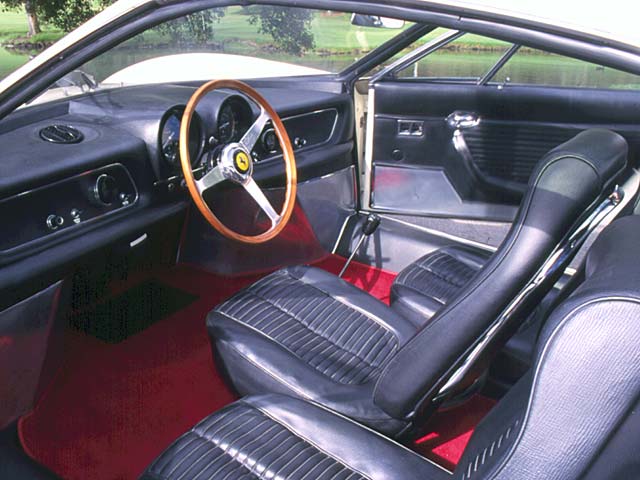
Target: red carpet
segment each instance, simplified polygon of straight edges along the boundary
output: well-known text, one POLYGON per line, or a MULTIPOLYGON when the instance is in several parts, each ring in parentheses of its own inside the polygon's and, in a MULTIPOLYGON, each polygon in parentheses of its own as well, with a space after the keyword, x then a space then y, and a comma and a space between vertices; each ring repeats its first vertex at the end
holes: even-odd
MULTIPOLYGON (((343 278, 353 284, 389 305, 390 299, 389 294, 391 286, 397 274, 356 262, 352 262, 350 265, 343 278)), ((343 257, 333 255, 314 265, 337 275, 343 267, 346 261, 343 257)))
POLYGON ((466 446, 470 439, 475 427, 495 404, 495 400, 479 395, 475 395, 462 405, 443 411, 437 412, 429 421, 424 430, 425 434, 414 442, 413 449, 419 453, 450 470, 453 470, 459 461, 466 446))
POLYGON ((234 400, 235 396, 224 384, 214 369, 204 319, 207 312, 221 300, 256 278, 221 279, 197 270, 179 267, 157 277, 162 282, 198 295, 199 299, 184 309, 118 344, 107 344, 89 336, 69 330, 66 338, 64 366, 33 413, 22 418, 19 425, 21 439, 27 453, 65 479, 136 479, 143 470, 168 444, 202 418, 234 400))
MULTIPOLYGON (((20 420, 19 434, 26 453, 65 479, 135 480, 148 464, 171 442, 205 416, 233 401, 236 397, 225 385, 214 367, 204 321, 206 314, 217 304, 259 277, 223 278, 191 267, 179 266, 152 276, 159 281, 200 297, 182 310, 159 321, 140 333, 116 344, 107 344, 93 337, 71 330, 67 332, 64 365, 34 411, 20 420)), ((388 303, 388 291, 396 274, 354 263, 344 278, 388 303)), ((420 443, 420 451, 441 451, 442 457, 451 462, 456 462, 455 451, 462 445, 458 437, 469 429, 467 424, 452 433, 450 426, 457 423, 457 418, 444 417, 434 430, 438 437, 420 443), (453 447, 454 455, 447 451, 453 447)), ((315 265, 336 274, 345 262, 343 258, 332 256, 315 265)), ((125 283, 113 286, 112 291, 114 295, 143 279, 131 279, 125 283)))

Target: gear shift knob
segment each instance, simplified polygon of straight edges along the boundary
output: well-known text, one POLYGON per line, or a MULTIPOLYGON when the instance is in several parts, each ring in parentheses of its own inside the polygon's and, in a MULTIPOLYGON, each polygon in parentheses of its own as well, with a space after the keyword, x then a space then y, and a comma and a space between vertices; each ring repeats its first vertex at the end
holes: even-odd
POLYGON ((375 214, 369 214, 366 219, 364 224, 362 228, 362 232, 364 236, 369 236, 375 232, 379 226, 381 220, 379 216, 375 214))
POLYGON ((366 238, 371 235, 376 231, 380 224, 381 220, 379 216, 375 214, 369 214, 366 219, 362 227, 362 234, 356 246, 351 254, 347 260, 343 268, 338 276, 342 277, 348 268, 354 257, 366 238))

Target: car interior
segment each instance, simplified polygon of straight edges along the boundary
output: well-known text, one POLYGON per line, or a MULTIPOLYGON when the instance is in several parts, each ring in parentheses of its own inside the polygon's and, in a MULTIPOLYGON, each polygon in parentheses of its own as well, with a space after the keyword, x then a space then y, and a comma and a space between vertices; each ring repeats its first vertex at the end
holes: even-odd
MULTIPOLYGON (((176 81, 171 70, 140 84, 99 87, 83 73, 110 52, 106 47, 78 50, 40 81, 65 93, 54 99, 35 87, 30 100, 0 117, 0 351, 0 477, 15 479, 424 479, 616 479, 640 477, 638 406, 640 391, 640 265, 635 254, 640 236, 638 159, 640 144, 639 77, 617 57, 577 40, 478 19, 458 27, 436 12, 428 19, 409 7, 392 12, 404 28, 336 73, 176 81), (581 63, 586 73, 574 86, 520 76, 520 56, 535 50, 581 63), (444 74, 428 70, 441 51, 454 52, 467 34, 501 42, 491 56, 459 70, 451 63, 444 74), (589 72, 607 69, 611 83, 589 84, 589 72), (63 75, 72 88, 59 86, 63 75)), ((166 3, 132 31, 119 27, 104 38, 113 49, 160 23, 192 14, 205 6, 166 3)), ((353 26, 382 29, 386 19, 344 4, 353 26)))

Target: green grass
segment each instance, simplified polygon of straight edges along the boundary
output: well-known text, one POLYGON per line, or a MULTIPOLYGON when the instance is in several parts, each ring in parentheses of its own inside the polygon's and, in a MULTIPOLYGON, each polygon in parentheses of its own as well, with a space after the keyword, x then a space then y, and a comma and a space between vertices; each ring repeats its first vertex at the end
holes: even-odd
POLYGON ((5 12, 0 12, 0 43, 4 42, 8 39, 26 34, 27 30, 27 25, 26 18, 24 13, 11 11, 5 12))
MULTIPOLYGON (((8 43, 18 38, 22 38, 26 37, 28 27, 25 14, 21 11, 0 11, 0 43, 8 43)), ((51 28, 46 25, 42 25, 42 32, 29 39, 30 43, 43 42, 52 42, 61 38, 65 34, 59 29, 51 28)))

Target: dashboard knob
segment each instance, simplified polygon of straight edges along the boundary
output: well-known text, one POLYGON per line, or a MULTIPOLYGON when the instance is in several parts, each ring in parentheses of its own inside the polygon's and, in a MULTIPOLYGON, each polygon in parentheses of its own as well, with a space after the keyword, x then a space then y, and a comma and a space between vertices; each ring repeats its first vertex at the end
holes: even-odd
POLYGON ((93 194, 95 201, 104 206, 110 206, 118 200, 119 196, 119 191, 117 182, 113 176, 106 174, 101 174, 97 179, 93 189, 93 194))
POLYGON ((47 227, 51 230, 54 231, 63 226, 64 224, 64 219, 63 217, 58 215, 52 214, 47 217, 46 222, 47 227))

